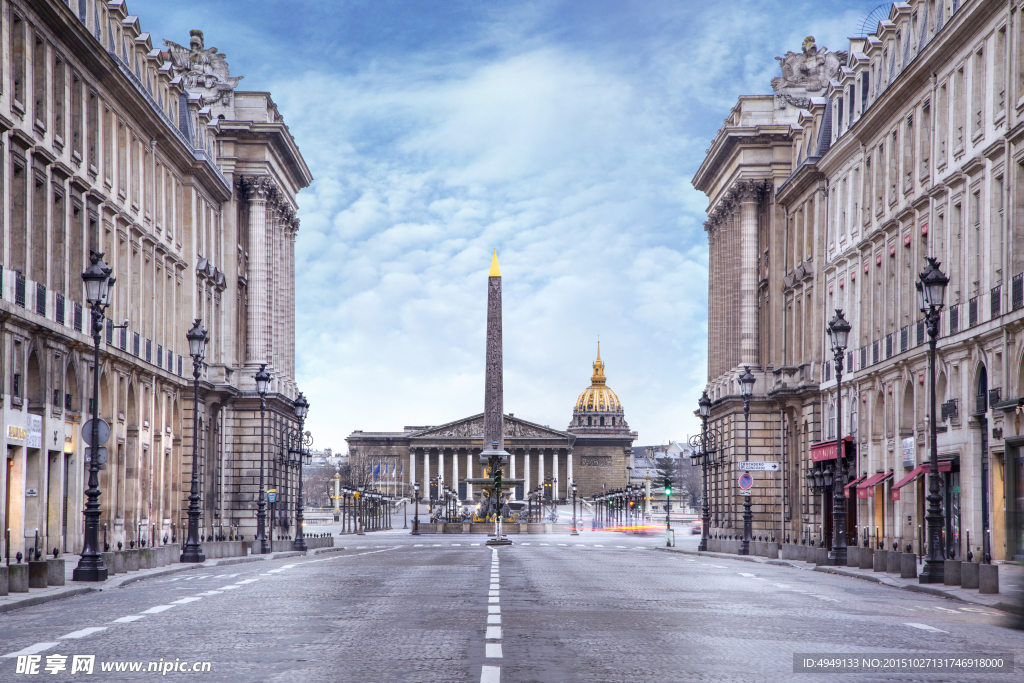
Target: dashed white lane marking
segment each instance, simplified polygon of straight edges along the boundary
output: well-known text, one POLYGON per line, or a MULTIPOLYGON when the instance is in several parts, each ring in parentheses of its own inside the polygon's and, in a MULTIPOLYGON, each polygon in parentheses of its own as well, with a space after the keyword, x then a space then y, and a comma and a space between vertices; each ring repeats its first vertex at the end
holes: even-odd
POLYGON ((738 572, 740 573, 737 573, 741 576, 748 577, 756 577, 756 575, 751 573, 738 572))
POLYGON ((485 649, 485 658, 503 658, 502 649, 502 645, 499 643, 487 643, 485 649))
POLYGON ((625 546, 620 546, 616 545, 615 547, 620 549, 624 549, 627 547, 625 546))
POLYGON ((944 607, 938 606, 934 606, 934 609, 948 612, 957 613, 958 613, 958 610, 950 609, 944 607))
POLYGON ((432 544, 432 547, 441 547, 441 544, 432 544))
POLYGON ((488 608, 488 613, 491 614, 500 614, 500 606, 496 605, 489 605, 488 608))
POLYGON ((200 593, 196 595, 203 596, 209 596, 222 594, 224 592, 217 590, 212 590, 201 593, 200 593))
POLYGON ((561 546, 567 546, 567 544, 563 543, 559 543, 556 545, 561 546))
POLYGON ((459 543, 454 543, 450 544, 454 547, 456 546, 460 546, 463 544, 459 543))
POLYGON ((598 547, 601 548, 605 547, 603 545, 599 545, 595 544, 594 547, 598 547))
POLYGON ((492 624, 501 625, 501 618, 500 614, 489 614, 487 618, 487 623, 492 624))
POLYGON ((243 580, 236 582, 236 585, 242 585, 251 583, 255 582, 259 580, 258 578, 253 578, 249 579, 243 580))
POLYGON ((728 567, 718 565, 708 564, 707 566, 718 568, 726 568, 728 567))
POLYGON ((59 637, 58 640, 71 639, 80 639, 100 631, 107 630, 107 627, 89 627, 59 637))
POLYGON ((498 597, 500 593, 500 591, 496 590, 490 590, 488 594, 490 598, 491 597, 498 597))
POLYGON ((997 616, 998 614, 997 612, 971 607, 960 608, 966 612, 971 612, 983 614, 988 615, 997 616))
POLYGON ((490 589, 493 590, 498 590, 500 587, 499 583, 494 582, 490 584, 490 589))
POLYGON ((172 602, 171 604, 179 605, 180 604, 186 604, 192 602, 198 601, 202 599, 201 597, 186 597, 172 602))
POLYGON ((221 587, 217 590, 225 591, 223 590, 231 590, 240 588, 240 586, 234 585, 228 585, 226 586, 221 587))
POLYGON ((492 596, 488 598, 488 602, 491 603, 499 603, 500 599, 500 598, 496 596, 492 596))
POLYGON ((586 547, 585 544, 575 544, 576 547, 586 547))
POLYGON ((414 544, 413 548, 414 547, 422 547, 425 545, 423 544, 414 544))
POLYGON ((519 544, 525 546, 532 544, 529 542, 525 542, 523 543, 519 544))
POLYGON ((32 655, 49 649, 58 645, 60 643, 54 642, 40 642, 29 646, 19 651, 10 653, 2 656, 4 658, 9 658, 21 655, 32 655))
POLYGON ((491 640, 494 639, 502 639, 502 630, 500 626, 488 626, 486 629, 485 639, 491 640))
POLYGON ((140 613, 142 614, 156 614, 173 608, 173 605, 159 605, 151 608, 140 613))
POLYGON ((474 546, 478 546, 481 544, 479 543, 472 543, 469 545, 474 546))
POLYGON ((132 616, 127 616, 116 619, 109 623, 129 623, 145 618, 143 615, 130 615, 132 616))
POLYGON ((501 668, 493 666, 483 666, 481 676, 480 683, 500 683, 500 674, 501 668))
POLYGON ((944 633, 948 633, 948 632, 926 624, 918 623, 905 623, 905 625, 922 630, 931 632, 944 633))
POLYGON ((539 545, 544 546, 548 546, 551 544, 547 543, 539 543, 539 545))

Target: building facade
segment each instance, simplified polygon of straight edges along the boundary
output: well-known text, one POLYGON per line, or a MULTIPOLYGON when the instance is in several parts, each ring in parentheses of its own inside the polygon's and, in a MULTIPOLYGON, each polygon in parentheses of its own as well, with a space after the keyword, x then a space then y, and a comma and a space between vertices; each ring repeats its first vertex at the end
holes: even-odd
POLYGON ((803 367, 806 414, 802 424, 776 418, 773 445, 783 456, 782 514, 774 529, 783 535, 825 537, 832 509, 828 492, 807 487, 807 473, 829 467, 835 456, 837 412, 836 378, 825 328, 835 309, 843 309, 852 327, 842 380, 842 434, 856 482, 848 489, 850 542, 924 551, 929 416, 928 339, 914 288, 928 256, 937 259, 950 279, 938 337, 936 406, 946 557, 1003 560, 1024 556, 1024 460, 1021 453, 1020 414, 1024 401, 1024 229, 1019 218, 1024 202, 1024 80, 1024 24, 1018 3, 930 1, 897 3, 872 35, 854 39, 824 86, 810 97, 790 132, 792 169, 771 191, 783 221, 762 256, 779 270, 765 280, 766 291, 782 299, 783 316, 759 319, 758 342, 763 346, 782 341, 782 367, 803 367))
POLYGON ((204 533, 227 533, 230 524, 251 535, 259 454, 259 412, 252 373, 265 362, 276 377, 268 401, 267 435, 275 456, 295 429, 293 245, 297 228, 295 196, 312 178, 268 93, 238 91, 223 55, 205 46, 202 31, 193 31, 187 48, 168 41, 158 48, 123 2, 1 0, 0 5, 0 182, 3 186, 0 356, 6 465, 0 473, 0 523, 11 530, 11 555, 33 546, 75 553, 81 548, 85 481, 89 470, 80 428, 91 415, 93 374, 99 372, 99 414, 112 428, 100 477, 103 532, 108 543, 159 542, 181 535, 192 467, 192 366, 184 333, 200 318, 211 338, 201 370, 198 445, 204 533), (93 252, 102 253, 116 280, 101 339, 100 368, 94 368, 90 318, 81 277, 93 252))
MULTIPOLYGON (((541 488, 545 495, 559 500, 572 499, 572 482, 577 484, 577 496, 590 496, 625 485, 632 457, 632 443, 637 437, 625 421, 623 406, 614 391, 607 385, 599 349, 590 385, 581 393, 574 406, 572 422, 565 431, 526 421, 511 414, 504 415, 504 448, 510 455, 506 477, 526 480, 513 491, 512 500, 526 500, 527 492, 541 488)), ((420 483, 420 496, 427 497, 440 474, 443 484, 457 490, 461 500, 474 500, 474 487, 465 479, 485 476, 478 455, 484 449, 483 418, 482 414, 438 426, 406 427, 400 432, 373 432, 355 431, 346 439, 355 483, 365 483, 411 496, 413 483, 420 483)))

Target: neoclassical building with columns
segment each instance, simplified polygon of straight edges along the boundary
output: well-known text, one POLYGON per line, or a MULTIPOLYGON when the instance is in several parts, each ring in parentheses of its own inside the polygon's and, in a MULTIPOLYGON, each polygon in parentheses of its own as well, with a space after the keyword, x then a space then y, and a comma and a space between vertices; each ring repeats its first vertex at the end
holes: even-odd
MULTIPOLYGON (((560 500, 572 497, 571 484, 576 482, 578 495, 587 497, 625 485, 632 456, 632 443, 637 437, 625 421, 622 404, 607 383, 599 350, 590 384, 579 396, 574 407, 572 421, 565 431, 527 421, 508 413, 504 418, 504 448, 510 455, 506 477, 526 479, 512 494, 512 500, 526 500, 526 492, 549 483, 551 495, 560 500)), ((460 499, 469 501, 474 499, 473 485, 464 480, 485 476, 477 455, 483 450, 483 413, 439 426, 407 426, 400 432, 376 432, 354 431, 347 439, 351 460, 369 459, 371 472, 378 468, 389 473, 363 483, 396 491, 401 495, 412 495, 412 483, 419 482, 421 496, 427 498, 433 478, 440 474, 444 484, 458 490, 460 499)))
POLYGON ((101 527, 109 544, 181 538, 192 468, 193 420, 192 365, 185 333, 200 318, 210 337, 200 377, 198 452, 203 534, 234 526, 252 537, 259 466, 259 414, 253 374, 264 363, 273 374, 266 426, 267 486, 277 486, 283 500, 293 500, 294 474, 276 462, 297 428, 294 412, 294 255, 296 194, 311 182, 310 173, 269 93, 241 91, 222 53, 205 46, 202 31, 192 31, 186 46, 169 41, 157 45, 123 1, 2 0, 0 92, 0 368, 3 376, 0 418, 6 466, 0 469, 0 528, 11 528, 11 556, 38 542, 41 548, 77 552, 81 547, 87 462, 80 428, 91 415, 93 378, 99 373, 98 412, 112 429, 100 475, 101 527), (101 339, 100 366, 93 368, 93 344, 81 275, 93 251, 102 253, 116 280, 101 339))

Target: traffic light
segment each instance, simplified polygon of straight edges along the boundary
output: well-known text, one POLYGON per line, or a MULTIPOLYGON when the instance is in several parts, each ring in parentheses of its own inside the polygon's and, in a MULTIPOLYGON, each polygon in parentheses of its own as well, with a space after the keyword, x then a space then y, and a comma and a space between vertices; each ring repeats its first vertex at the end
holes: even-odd
POLYGON ((671 478, 665 476, 664 481, 664 493, 666 497, 671 497, 672 493, 672 483, 671 478))
POLYGON ((502 483, 502 471, 500 467, 495 470, 494 478, 495 486, 495 490, 500 492, 502 483))

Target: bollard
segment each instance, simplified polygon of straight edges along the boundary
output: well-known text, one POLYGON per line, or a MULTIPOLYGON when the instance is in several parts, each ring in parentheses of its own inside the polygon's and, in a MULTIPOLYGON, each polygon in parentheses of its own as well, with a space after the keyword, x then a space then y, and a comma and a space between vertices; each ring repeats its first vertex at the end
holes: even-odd
POLYGON ((961 561, 948 559, 944 561, 944 585, 951 586, 959 586, 961 583, 961 561))
POLYGON ((140 559, 139 555, 140 551, 133 548, 128 550, 124 551, 125 557, 125 566, 127 572, 140 570, 140 559))
POLYGON ((28 562, 29 570, 29 588, 48 588, 47 580, 48 568, 47 560, 33 561, 28 562))
POLYGON ((49 586, 61 586, 65 585, 66 576, 65 571, 65 560, 62 558, 50 558, 46 560, 47 564, 47 581, 49 586))
POLYGON ((900 563, 900 577, 905 579, 917 577, 917 558, 915 553, 899 553, 900 563))
POLYGON ((27 564, 22 563, 8 565, 8 587, 10 593, 27 593, 29 590, 29 568, 27 564))
POLYGON ((887 568, 887 557, 888 551, 881 549, 876 549, 873 554, 873 566, 872 568, 874 572, 885 572, 887 568))
POLYGON ((967 561, 963 561, 960 568, 961 576, 961 580, 960 584, 961 588, 970 589, 979 589, 979 564, 974 562, 967 561))
POLYGON ((9 589, 8 566, 0 564, 0 596, 4 596, 9 594, 9 589))
POLYGON ((902 573, 901 564, 902 560, 901 557, 902 553, 895 551, 887 551, 886 568, 886 573, 902 573))
POLYGON ((862 547, 859 552, 859 557, 860 561, 859 568, 866 570, 872 570, 874 561, 873 556, 874 550, 869 547, 862 547))
POLYGON ((999 594, 998 565, 984 564, 979 564, 979 593, 984 594, 999 594))

